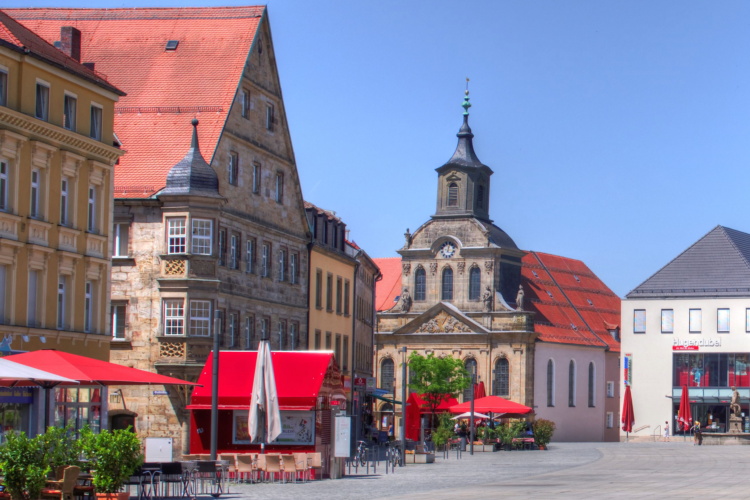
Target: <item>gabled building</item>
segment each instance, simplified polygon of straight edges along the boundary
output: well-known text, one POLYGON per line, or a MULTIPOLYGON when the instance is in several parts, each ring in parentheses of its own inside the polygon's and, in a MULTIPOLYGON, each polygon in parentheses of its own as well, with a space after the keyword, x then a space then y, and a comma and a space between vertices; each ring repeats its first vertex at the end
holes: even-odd
MULTIPOLYGON (((747 335, 750 331, 750 234, 718 225, 630 292, 622 303, 622 362, 625 385, 630 385, 636 420, 632 437, 647 437, 654 433, 663 433, 667 421, 673 434, 678 430, 676 418, 683 391, 687 388, 693 419, 710 432, 725 432, 729 430, 730 404, 734 386, 739 391, 741 410, 745 416, 750 414, 750 377, 748 373, 750 354, 747 335)), ((743 429, 749 428, 745 417, 743 429)))
MULTIPOLYGON (((80 34, 72 27, 57 28, 57 37, 63 41, 59 50, 5 12, 0 11, 0 354, 52 348, 99 359, 108 359, 110 339, 108 307, 110 290, 110 259, 108 250, 111 239, 113 166, 122 154, 113 132, 114 106, 125 93, 100 74, 81 63, 80 34)), ((42 397, 39 389, 25 389, 19 393, 5 392, 0 396, 0 417, 3 422, 3 431, 22 430, 32 435, 44 428, 45 415, 32 414, 33 401, 42 397)), ((100 426, 102 404, 99 389, 82 388, 74 391, 76 401, 65 400, 49 407, 48 421, 60 424, 100 426)))
MULTIPOLYGON (((437 210, 433 216, 413 233, 407 231, 399 259, 374 259, 384 276, 377 289, 378 319, 376 341, 378 386, 399 399, 403 382, 399 367, 404 360, 402 350, 460 358, 470 373, 475 373, 488 392, 534 408, 538 418, 547 418, 557 422, 556 440, 581 441, 617 440, 617 395, 606 388, 616 388, 619 341, 607 329, 617 329, 619 299, 580 261, 520 249, 511 237, 490 219, 489 199, 492 170, 478 159, 473 146, 473 134, 468 122, 470 104, 467 91, 464 117, 454 155, 438 169, 437 210)), ((379 407, 378 420, 381 426, 388 425, 394 416, 392 403, 384 402, 379 407)), ((471 398, 468 389, 461 399, 471 398)))
MULTIPOLYGON (((196 380, 210 350, 215 329, 220 330, 222 349, 255 349, 260 338, 267 335, 274 350, 307 347, 307 289, 309 232, 287 122, 266 7, 137 9, 17 9, 13 13, 52 42, 57 41, 61 25, 75 25, 81 33, 83 60, 96 60, 96 67, 129 93, 115 108, 115 131, 128 155, 116 166, 112 287, 113 361, 190 380, 196 380)), ((112 399, 113 424, 122 425, 134 421, 139 435, 172 438, 175 457, 188 450, 188 389, 123 388, 112 399)))

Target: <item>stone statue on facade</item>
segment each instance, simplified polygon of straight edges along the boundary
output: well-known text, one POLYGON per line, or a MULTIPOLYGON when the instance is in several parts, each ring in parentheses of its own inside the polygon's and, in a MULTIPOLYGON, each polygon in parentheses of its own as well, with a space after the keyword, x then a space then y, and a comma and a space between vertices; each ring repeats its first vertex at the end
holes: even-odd
POLYGON ((412 304, 412 300, 409 292, 408 287, 404 287, 401 297, 400 301, 401 305, 401 312, 409 312, 412 304))
POLYGON ((484 312, 491 312, 493 309, 493 295, 490 286, 487 286, 483 295, 482 299, 484 306, 484 312))
POLYGON ((520 311, 524 310, 523 309, 524 297, 524 293, 523 286, 519 284, 518 294, 517 292, 516 301, 516 309, 520 311))
POLYGON ((412 243, 412 236, 410 232, 409 228, 407 228, 405 234, 404 232, 405 242, 405 248, 410 248, 410 247, 412 243))

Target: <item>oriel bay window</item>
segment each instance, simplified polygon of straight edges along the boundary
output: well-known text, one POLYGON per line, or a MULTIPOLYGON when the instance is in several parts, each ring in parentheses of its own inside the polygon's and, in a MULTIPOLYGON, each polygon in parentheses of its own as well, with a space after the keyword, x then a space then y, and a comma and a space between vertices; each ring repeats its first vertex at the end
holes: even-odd
POLYGON ((167 254, 186 254, 189 247, 191 253, 197 255, 212 255, 213 241, 213 221, 209 219, 205 219, 195 218, 190 220, 190 240, 188 243, 188 221, 186 217, 171 217, 166 220, 167 254))
POLYGON ((211 324, 212 302, 209 300, 189 300, 187 312, 185 308, 185 299, 179 298, 175 299, 163 299, 163 334, 167 336, 182 336, 186 335, 186 323, 188 327, 187 333, 191 336, 208 337, 211 335, 211 324))

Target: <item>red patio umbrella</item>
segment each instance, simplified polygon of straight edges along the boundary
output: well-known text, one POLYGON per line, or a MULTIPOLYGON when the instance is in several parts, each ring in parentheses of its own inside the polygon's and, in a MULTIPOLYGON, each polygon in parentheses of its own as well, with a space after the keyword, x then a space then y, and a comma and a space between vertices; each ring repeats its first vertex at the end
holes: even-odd
POLYGON ((682 392, 678 414, 678 425, 681 431, 688 431, 692 426, 692 416, 688 393, 688 389, 687 385, 683 385, 682 392))
MULTIPOLYGON (((526 415, 533 412, 533 409, 524 405, 510 401, 498 396, 491 395, 483 398, 474 399, 474 411, 484 413, 505 414, 509 413, 526 415)), ((463 413, 470 410, 470 400, 450 407, 450 412, 455 413, 463 413)))
POLYGON ((626 439, 628 434, 632 431, 635 420, 632 399, 630 386, 628 385, 626 388, 624 397, 621 421, 622 421, 622 430, 626 432, 626 439))
POLYGON ((485 397, 486 395, 484 382, 480 382, 474 385, 474 399, 480 399, 485 397))
MULTIPOLYGON (((70 379, 82 384, 105 385, 197 385, 197 384, 179 379, 121 365, 56 350, 39 350, 3 357, 5 359, 70 379)), ((51 383, 50 387, 56 385, 51 383)))

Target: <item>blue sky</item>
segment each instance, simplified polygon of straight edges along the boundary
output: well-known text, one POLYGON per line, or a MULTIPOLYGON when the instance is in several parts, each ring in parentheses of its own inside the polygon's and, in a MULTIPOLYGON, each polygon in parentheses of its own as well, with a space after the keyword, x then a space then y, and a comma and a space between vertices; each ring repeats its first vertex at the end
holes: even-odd
MULTIPOLYGON (((455 147, 466 76, 471 78, 471 123, 478 157, 494 170, 490 209, 493 220, 523 248, 582 260, 620 297, 627 293, 718 224, 750 232, 750 197, 746 195, 750 160, 750 29, 750 2, 660 1, 391 1, 270 0, 268 7, 287 113, 305 199, 340 215, 351 230, 350 236, 373 257, 397 256, 407 226, 412 232, 435 212, 437 168, 450 158, 455 147)), ((252 2, 134 1, 71 1, 6 0, 5 7, 101 7, 239 5, 252 2)))

